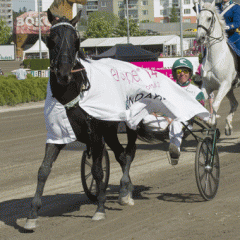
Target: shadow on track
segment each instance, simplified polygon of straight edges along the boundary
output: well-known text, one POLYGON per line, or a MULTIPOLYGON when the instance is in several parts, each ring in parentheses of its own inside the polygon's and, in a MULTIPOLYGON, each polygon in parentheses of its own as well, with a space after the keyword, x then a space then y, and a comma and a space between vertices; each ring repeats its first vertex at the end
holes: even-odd
MULTIPOLYGON (((67 217, 86 218, 93 218, 90 215, 72 214, 71 213, 80 211, 81 207, 85 205, 92 205, 96 203, 90 201, 85 194, 71 193, 73 194, 65 194, 47 195, 42 197, 42 207, 39 211, 39 217, 62 217, 69 218, 67 217)), ((7 225, 12 227, 16 229, 21 233, 31 233, 34 231, 28 231, 18 224, 18 220, 27 218, 31 203, 32 198, 24 198, 22 199, 15 199, 3 202, 0 203, 0 221, 7 225)), ((107 191, 107 196, 106 209, 110 211, 122 211, 123 209, 117 204, 115 208, 107 207, 108 203, 117 203, 118 199, 119 191, 119 185, 109 185, 107 191)), ((149 190, 151 188, 141 185, 135 185, 133 193, 133 199, 144 200, 148 198, 142 197, 141 192, 149 190)))
POLYGON ((202 198, 200 194, 185 193, 181 194, 164 193, 160 193, 160 194, 157 198, 162 201, 175 202, 189 203, 200 202, 204 202, 206 201, 202 198))

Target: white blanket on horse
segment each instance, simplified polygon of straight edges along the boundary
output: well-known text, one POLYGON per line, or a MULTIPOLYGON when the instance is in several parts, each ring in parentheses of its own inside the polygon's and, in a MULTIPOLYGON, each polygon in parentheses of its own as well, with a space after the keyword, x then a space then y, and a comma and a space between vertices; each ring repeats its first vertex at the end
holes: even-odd
MULTIPOLYGON (((91 62, 81 61, 87 71, 87 75, 91 83, 91 87, 89 91, 85 92, 79 104, 88 114, 100 120, 115 121, 125 121, 131 129, 135 129, 140 121, 149 114, 153 112, 160 112, 173 119, 177 118, 180 121, 186 121, 197 115, 203 119, 209 116, 208 111, 193 97, 186 93, 183 89, 170 79, 161 73, 144 69, 129 63, 112 59, 102 59, 100 60, 89 60, 91 62)), ((48 133, 48 138, 47 142, 59 143, 61 136, 63 138, 68 127, 72 135, 72 128, 66 123, 67 119, 64 114, 64 109, 52 96, 49 85, 45 107, 45 116, 48 133), (63 124, 67 125, 63 130, 61 124, 58 119, 57 112, 61 113, 63 120, 63 124), (54 123, 58 125, 55 129, 54 123), (59 141, 55 141, 56 137, 59 141)), ((72 142, 74 138, 68 138, 62 143, 72 142)))
POLYGON ((126 121, 132 129, 136 129, 136 127, 141 120, 150 113, 155 112, 160 112, 173 119, 178 118, 179 121, 186 121, 196 115, 202 118, 208 116, 208 111, 193 97, 187 94, 183 89, 166 76, 158 72, 144 69, 129 63, 112 59, 100 59, 102 60, 88 62, 82 61, 82 63, 87 70, 87 74, 91 83, 91 88, 79 102, 80 106, 89 114, 101 120, 114 121, 126 121))

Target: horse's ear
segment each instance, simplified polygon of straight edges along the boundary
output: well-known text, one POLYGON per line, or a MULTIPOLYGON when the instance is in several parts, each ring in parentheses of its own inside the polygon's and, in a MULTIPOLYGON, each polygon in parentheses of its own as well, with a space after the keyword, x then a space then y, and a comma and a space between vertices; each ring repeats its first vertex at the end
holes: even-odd
POLYGON ((80 19, 82 10, 80 10, 77 14, 70 22, 74 27, 75 27, 75 26, 78 22, 80 19))
POLYGON ((215 7, 215 3, 216 5, 215 0, 213 0, 212 4, 211 2, 212 7, 215 7))
POLYGON ((54 22, 55 18, 54 16, 50 10, 49 8, 47 12, 48 20, 53 26, 53 20, 54 22))

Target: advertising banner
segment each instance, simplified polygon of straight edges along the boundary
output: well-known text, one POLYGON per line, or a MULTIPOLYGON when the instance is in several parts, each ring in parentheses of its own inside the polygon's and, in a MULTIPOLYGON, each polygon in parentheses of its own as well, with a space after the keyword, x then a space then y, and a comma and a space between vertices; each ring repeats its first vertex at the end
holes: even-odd
POLYGON ((0 61, 4 60, 7 61, 11 60, 15 60, 15 46, 13 45, 0 45, 0 61))
POLYGON ((163 62, 154 62, 156 61, 152 62, 151 61, 149 62, 130 62, 133 64, 139 67, 146 68, 150 70, 161 71, 159 70, 163 69, 163 62))
POLYGON ((48 20, 46 12, 41 12, 40 14, 40 22, 39 20, 38 12, 32 11, 28 12, 27 12, 16 18, 16 20, 14 23, 14 33, 17 34, 38 34, 39 32, 39 21, 40 23, 40 25, 42 34, 49 34, 51 25, 48 20))
POLYGON ((164 68, 163 63, 162 61, 158 62, 130 62, 133 64, 139 67, 145 68, 153 71, 157 71, 160 72, 173 80, 172 71, 173 70, 164 68))
POLYGON ((50 73, 50 71, 48 70, 32 70, 31 73, 33 77, 49 77, 50 73))

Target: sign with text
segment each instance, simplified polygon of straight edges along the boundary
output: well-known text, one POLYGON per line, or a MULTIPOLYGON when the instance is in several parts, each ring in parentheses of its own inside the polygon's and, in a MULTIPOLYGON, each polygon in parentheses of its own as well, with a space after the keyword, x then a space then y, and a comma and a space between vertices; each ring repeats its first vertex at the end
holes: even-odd
POLYGON ((165 69, 163 65, 163 62, 130 62, 133 64, 139 67, 151 70, 152 71, 157 71, 165 75, 173 80, 172 71, 171 69, 165 69))
POLYGON ((33 77, 49 77, 50 73, 50 71, 48 70, 32 70, 31 73, 33 77))
POLYGON ((14 23, 14 33, 17 34, 39 34, 39 26, 40 24, 42 34, 49 34, 51 25, 48 20, 46 12, 41 12, 40 15, 40 20, 39 22, 38 12, 32 11, 31 11, 23 14, 16 18, 16 20, 14 23))
POLYGON ((0 45, 0 61, 4 60, 7 61, 11 60, 15 60, 15 46, 13 45, 0 45))

